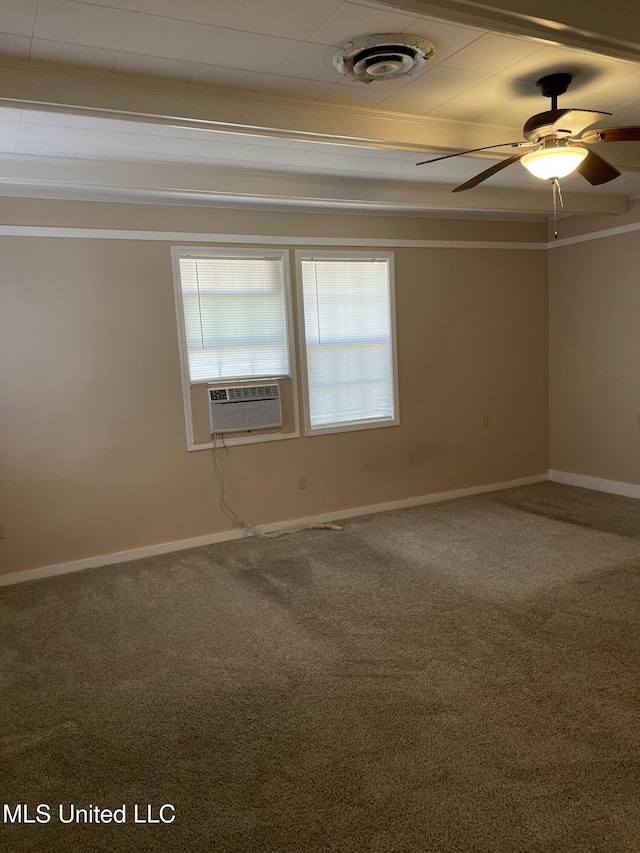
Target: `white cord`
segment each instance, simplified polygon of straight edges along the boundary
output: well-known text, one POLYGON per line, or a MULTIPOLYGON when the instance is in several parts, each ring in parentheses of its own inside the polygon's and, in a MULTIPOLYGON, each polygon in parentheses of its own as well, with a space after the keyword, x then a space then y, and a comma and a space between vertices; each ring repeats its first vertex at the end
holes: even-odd
POLYGON ((557 218, 557 200, 559 200, 561 208, 564 207, 561 189, 559 182, 557 178, 552 178, 553 211, 553 216, 554 238, 558 239, 557 218))
POLYGON ((307 529, 342 531, 342 527, 332 523, 303 523, 267 533, 259 530, 246 520, 241 517, 229 503, 227 497, 227 487, 223 472, 219 464, 217 453, 217 434, 213 434, 213 459, 215 472, 220 488, 220 507, 223 512, 232 522, 235 527, 244 529, 257 538, 262 539, 272 539, 296 533, 307 529))
POLYGON ((217 458, 217 434, 213 435, 213 458, 215 474, 220 486, 220 507, 223 512, 232 522, 235 527, 245 527, 246 523, 229 504, 227 498, 227 488, 225 479, 217 458))

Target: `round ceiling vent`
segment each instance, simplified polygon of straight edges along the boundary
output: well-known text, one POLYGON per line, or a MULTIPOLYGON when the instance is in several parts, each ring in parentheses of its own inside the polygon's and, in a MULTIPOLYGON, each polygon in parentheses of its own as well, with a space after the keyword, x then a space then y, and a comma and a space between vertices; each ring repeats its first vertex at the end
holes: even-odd
POLYGON ((381 34, 358 39, 348 43, 335 53, 333 60, 335 67, 344 75, 364 83, 369 83, 376 80, 387 80, 409 75, 413 73, 426 63, 433 54, 434 46, 424 38, 403 34, 381 34))

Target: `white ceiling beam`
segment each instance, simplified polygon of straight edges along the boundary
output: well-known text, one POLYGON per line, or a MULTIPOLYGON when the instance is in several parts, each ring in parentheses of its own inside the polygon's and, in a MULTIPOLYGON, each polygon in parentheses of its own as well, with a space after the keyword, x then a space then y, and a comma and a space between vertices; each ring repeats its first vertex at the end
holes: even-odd
POLYGON ((30 109, 56 109, 93 115, 229 131, 333 142, 343 144, 368 144, 375 147, 424 152, 441 149, 472 148, 499 143, 513 136, 513 130, 492 126, 480 126, 430 117, 413 116, 314 102, 307 103, 265 96, 253 96, 209 87, 200 89, 192 85, 160 83, 150 79, 143 84, 137 79, 70 69, 64 71, 52 66, 48 74, 20 62, 0 64, 0 106, 30 109))
MULTIPOLYGON (((336 105, 247 95, 209 87, 205 90, 149 80, 143 84, 137 79, 94 73, 54 68, 48 74, 20 64, 18 69, 0 64, 0 106, 28 109, 73 112, 91 116, 117 118, 166 126, 170 125, 311 141, 394 150, 410 151, 424 155, 496 145, 514 137, 513 129, 496 126, 472 124, 428 116, 415 116, 336 105)), ((608 158, 617 165, 635 170, 640 169, 640 145, 606 145, 608 158)))
MULTIPOLYGON (((0 193, 36 197, 107 199, 117 201, 171 202, 191 205, 294 206, 302 209, 325 208, 365 209, 382 212, 424 214, 437 209, 472 213, 497 212, 543 217, 551 214, 551 196, 548 186, 533 190, 511 189, 484 186, 465 193, 453 194, 449 185, 393 181, 375 181, 337 176, 277 174, 194 166, 171 167, 157 165, 19 157, 0 160, 0 193)), ((595 193, 566 193, 564 214, 607 214, 626 212, 628 204, 625 197, 595 193)))
POLYGON ((385 5, 501 32, 524 35, 547 40, 571 47, 581 48, 605 55, 640 62, 640 46, 636 35, 640 32, 640 6, 633 0, 614 2, 607 0, 486 0, 482 3, 475 0, 383 0, 385 5))

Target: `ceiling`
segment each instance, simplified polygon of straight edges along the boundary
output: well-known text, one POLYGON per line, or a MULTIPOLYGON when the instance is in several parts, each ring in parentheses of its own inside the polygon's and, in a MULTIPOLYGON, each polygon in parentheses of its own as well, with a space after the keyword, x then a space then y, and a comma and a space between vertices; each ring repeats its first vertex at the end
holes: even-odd
MULTIPOLYGON (((516 163, 473 190, 452 195, 451 189, 512 152, 507 148, 418 167, 416 161, 458 150, 520 140, 526 118, 551 106, 537 91, 536 79, 553 71, 570 71, 575 79, 559 105, 613 112, 601 126, 640 124, 640 49, 623 37, 638 14, 628 0, 610 0, 605 9, 617 11, 604 35, 583 25, 603 0, 582 0, 584 15, 569 22, 514 13, 528 2, 485 4, 483 19, 471 1, 389 0, 385 3, 345 0, 0 0, 0 194, 12 195, 305 208, 373 210, 396 213, 544 218, 550 214, 551 189, 516 163), (335 51, 353 39, 378 33, 405 33, 426 37, 435 47, 433 58, 412 76, 366 84, 348 80, 332 65, 335 51)), ((575 174, 562 181, 566 213, 622 212, 640 191, 640 144, 601 144, 597 151, 621 169, 621 178, 596 188, 575 174)))

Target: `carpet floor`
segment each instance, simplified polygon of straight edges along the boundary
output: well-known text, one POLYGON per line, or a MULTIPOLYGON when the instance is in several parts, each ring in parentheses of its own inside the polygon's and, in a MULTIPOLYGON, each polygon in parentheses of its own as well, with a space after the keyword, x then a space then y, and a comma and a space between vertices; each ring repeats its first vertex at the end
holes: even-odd
POLYGON ((543 482, 533 486, 346 520, 342 532, 307 531, 279 539, 230 542, 0 589, 0 786, 4 810, 0 827, 0 849, 15 853, 47 851, 209 851, 221 853, 635 853, 640 849, 640 501, 543 482))

